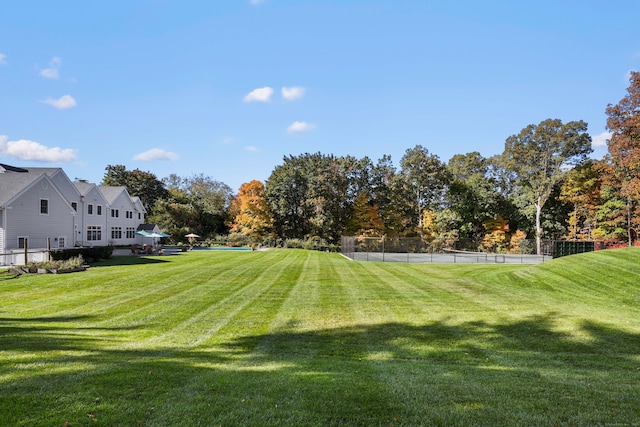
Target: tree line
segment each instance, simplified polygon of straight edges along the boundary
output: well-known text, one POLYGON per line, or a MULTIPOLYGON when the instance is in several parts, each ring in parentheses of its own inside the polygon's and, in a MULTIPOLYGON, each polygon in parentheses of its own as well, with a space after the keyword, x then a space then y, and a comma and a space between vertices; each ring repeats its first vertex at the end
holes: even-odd
POLYGON ((603 240, 635 242, 640 221, 638 202, 640 198, 640 73, 632 71, 626 96, 617 104, 607 106, 608 154, 601 160, 590 159, 591 141, 585 122, 550 119, 528 126, 506 139, 503 153, 487 158, 476 152, 455 155, 446 163, 421 145, 407 149, 397 166, 387 154, 375 162, 367 157, 359 158, 318 153, 285 156, 265 182, 255 180, 242 185, 236 195, 226 184, 202 175, 180 177, 175 175, 159 180, 151 173, 138 170, 128 171, 121 165, 107 167, 103 185, 125 185, 131 195, 140 197, 148 211, 148 219, 179 240, 190 231, 206 238, 233 233, 259 243, 262 239, 319 239, 337 245, 342 235, 383 236, 413 236, 451 246, 457 244, 469 249, 516 250, 524 239, 535 239, 538 254, 542 239, 603 240))

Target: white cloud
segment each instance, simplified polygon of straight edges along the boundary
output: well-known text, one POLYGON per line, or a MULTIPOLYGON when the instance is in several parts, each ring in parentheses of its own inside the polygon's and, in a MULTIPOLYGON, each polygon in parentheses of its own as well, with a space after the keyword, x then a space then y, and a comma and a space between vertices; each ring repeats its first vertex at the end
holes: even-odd
POLYGON ((296 121, 287 128, 287 131, 292 134, 297 134, 307 132, 311 130, 315 127, 313 124, 309 124, 303 121, 296 121))
POLYGON ((6 59, 6 55, 5 55, 1 53, 0 54, 0 65, 5 65, 7 63, 6 59))
POLYGON ((236 143, 240 141, 237 138, 233 137, 225 137, 220 140, 219 139, 219 144, 226 145, 231 145, 236 143))
POLYGON ((0 135, 0 155, 7 155, 22 160, 28 161, 51 162, 70 162, 76 160, 76 149, 64 149, 57 147, 50 148, 34 141, 26 140, 8 141, 7 135, 0 135))
POLYGON ((305 91, 303 87, 283 87, 281 90, 282 97, 286 100, 291 101, 301 98, 304 94, 304 90, 305 91))
POLYGON ((147 151, 138 154, 133 157, 134 160, 149 162, 149 161, 166 160, 176 160, 180 157, 175 153, 158 148, 154 148, 147 151))
POLYGON ((50 62, 49 67, 40 71, 40 76, 50 79, 59 79, 59 72, 61 65, 61 57, 54 57, 50 62))
POLYGON ((611 132, 602 132, 602 133, 598 135, 592 136, 592 147, 606 147, 607 145, 607 140, 611 138, 612 135, 611 132))
POLYGON ((245 96, 244 101, 247 102, 270 102, 271 97, 273 93, 273 89, 270 87, 259 88, 255 89, 245 96))
POLYGON ((245 147, 245 150, 251 152, 257 152, 259 151, 257 147, 253 146, 249 146, 245 147))
POLYGON ((40 102, 50 105, 57 109, 61 110, 75 107, 77 104, 75 100, 72 96, 68 95, 64 95, 58 99, 53 99, 49 98, 40 102))

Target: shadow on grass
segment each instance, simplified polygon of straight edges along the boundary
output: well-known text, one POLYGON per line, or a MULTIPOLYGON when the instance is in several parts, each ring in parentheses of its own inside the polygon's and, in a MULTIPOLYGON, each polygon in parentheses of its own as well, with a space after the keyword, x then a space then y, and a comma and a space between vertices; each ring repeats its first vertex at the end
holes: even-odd
POLYGON ((131 342, 113 346, 117 329, 91 327, 91 317, 59 317, 26 319, 0 318, 0 347, 3 351, 26 354, 12 363, 19 374, 8 374, 6 362, 0 365, 0 425, 90 425, 89 413, 104 425, 310 425, 327 426, 350 425, 570 425, 601 425, 605 423, 629 423, 640 418, 638 379, 640 335, 592 322, 582 324, 582 338, 556 330, 557 315, 551 314, 508 323, 434 321, 423 325, 391 323, 309 331, 286 328, 280 332, 243 336, 194 348, 176 348, 146 345, 130 348, 131 342), (64 327, 77 321, 88 326, 64 327), (93 328, 91 336, 79 334, 93 328))
POLYGON ((0 272, 0 281, 10 280, 19 278, 21 276, 20 274, 12 273, 7 270, 7 271, 0 272))
POLYGON ((131 265, 154 264, 160 264, 169 262, 169 260, 159 257, 151 257, 131 255, 125 255, 123 256, 112 256, 111 258, 94 263, 91 267, 101 267, 112 266, 131 265))

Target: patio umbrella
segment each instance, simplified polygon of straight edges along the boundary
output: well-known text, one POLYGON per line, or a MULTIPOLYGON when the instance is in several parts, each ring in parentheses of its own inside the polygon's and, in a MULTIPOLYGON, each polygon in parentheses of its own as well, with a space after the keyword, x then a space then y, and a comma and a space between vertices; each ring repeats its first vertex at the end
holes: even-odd
POLYGON ((153 240, 153 245, 154 247, 158 244, 157 243, 156 239, 170 236, 169 234, 163 233, 151 232, 153 233, 143 232, 147 234, 143 234, 144 237, 152 238, 153 240))
POLYGON ((194 233, 190 233, 186 235, 183 237, 187 237, 189 241, 189 242, 192 246, 196 238, 200 237, 200 236, 194 233))
POLYGON ((144 239, 145 237, 153 239, 152 243, 155 247, 156 244, 156 239, 158 238, 171 236, 169 234, 152 232, 151 233, 144 230, 139 230, 141 231, 136 231, 136 234, 143 236, 144 239))
POLYGON ((164 233, 158 233, 154 232, 152 233, 148 233, 144 236, 146 237, 159 238, 165 237, 169 237, 171 235, 164 233))

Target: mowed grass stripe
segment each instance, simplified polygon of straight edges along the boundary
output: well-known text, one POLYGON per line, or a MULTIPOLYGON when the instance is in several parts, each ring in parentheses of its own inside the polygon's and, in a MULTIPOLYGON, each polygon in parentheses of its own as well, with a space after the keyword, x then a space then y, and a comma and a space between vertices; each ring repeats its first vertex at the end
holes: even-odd
MULTIPOLYGON (((170 257, 150 259, 134 257, 126 257, 118 258, 118 262, 126 263, 119 269, 106 269, 97 265, 83 273, 83 286, 79 287, 68 275, 39 275, 30 277, 27 298, 18 296, 27 289, 10 290, 4 300, 7 305, 18 305, 26 318, 34 309, 42 316, 58 316, 56 317, 87 315, 94 317, 104 312, 112 320, 114 306, 120 305, 121 313, 129 313, 132 307, 140 304, 137 299, 144 303, 147 298, 162 298, 161 290, 163 286, 169 288, 168 292, 172 295, 176 292, 171 288, 184 282, 200 283, 200 277, 208 270, 201 268, 206 259, 199 256, 200 261, 196 263, 181 255, 180 263, 170 257)), ((241 259, 231 259, 231 262, 243 263, 241 259)))
MULTIPOLYGON (((217 277, 210 285, 214 285, 207 294, 201 294, 202 302, 197 309, 192 310, 192 316, 175 325, 172 329, 157 337, 158 341, 168 340, 174 345, 189 347, 207 344, 211 341, 225 340, 225 336, 235 335, 244 332, 259 330, 272 314, 273 306, 264 303, 276 300, 267 296, 273 287, 279 283, 278 279, 285 275, 287 270, 295 260, 275 256, 273 252, 269 254, 257 254, 252 260, 252 268, 247 269, 245 264, 241 266, 236 266, 225 274, 217 277), (226 286, 224 278, 234 277, 226 286)), ((184 309, 189 312, 191 304, 185 304, 184 309)), ((281 295, 279 290, 276 295, 281 295)))
MULTIPOLYGON (((202 254, 193 254, 198 262, 187 263, 185 271, 179 270, 170 275, 158 275, 152 278, 157 284, 158 291, 155 295, 150 289, 143 291, 127 301, 125 305, 132 306, 139 304, 136 308, 113 318, 112 322, 99 324, 103 326, 139 328, 145 331, 145 337, 159 345, 167 338, 165 345, 181 346, 184 342, 170 338, 180 327, 187 328, 197 319, 204 316, 211 307, 224 301, 241 292, 247 285, 247 258, 231 257, 208 253, 202 254), (197 275, 188 273, 198 271, 197 275), (209 260, 217 261, 210 264, 209 260)), ((257 269, 270 264, 271 260, 253 257, 251 261, 257 269)), ((185 333, 185 340, 194 341, 187 334, 185 333)), ((146 345, 139 341, 135 346, 146 345)))

